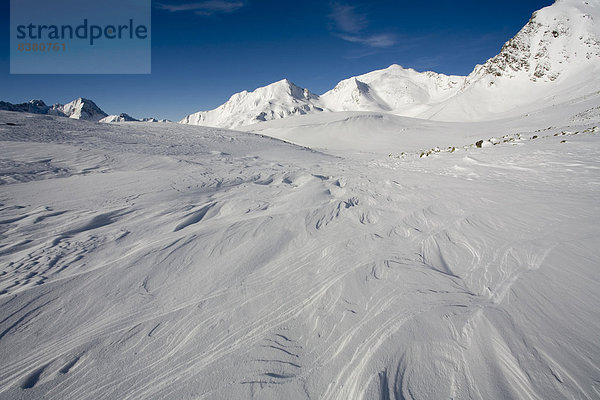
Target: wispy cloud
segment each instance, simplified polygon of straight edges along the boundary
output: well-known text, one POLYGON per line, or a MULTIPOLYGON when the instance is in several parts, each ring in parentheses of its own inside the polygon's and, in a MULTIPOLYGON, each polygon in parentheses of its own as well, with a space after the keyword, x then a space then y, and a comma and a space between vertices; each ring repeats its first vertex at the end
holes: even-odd
POLYGON ((386 33, 370 34, 366 32, 368 25, 368 21, 366 17, 358 12, 357 7, 337 2, 330 3, 331 11, 329 16, 333 29, 333 34, 343 40, 354 43, 359 43, 369 47, 378 48, 387 48, 395 45, 397 41, 396 35, 386 33))
POLYGON ((357 34, 361 31, 366 28, 368 24, 365 16, 361 15, 356 12, 356 7, 338 3, 331 3, 331 12, 329 16, 337 29, 343 32, 348 33, 357 34))
POLYGON ((359 43, 366 45, 370 47, 384 48, 393 46, 396 42, 396 38, 394 35, 384 34, 380 34, 367 36, 340 34, 335 35, 342 39, 350 42, 359 43))
POLYGON ((186 11, 193 11, 195 14, 207 16, 216 14, 231 13, 243 7, 244 3, 241 1, 213 0, 207 0, 207 1, 188 3, 166 4, 158 2, 157 7, 171 12, 186 11))

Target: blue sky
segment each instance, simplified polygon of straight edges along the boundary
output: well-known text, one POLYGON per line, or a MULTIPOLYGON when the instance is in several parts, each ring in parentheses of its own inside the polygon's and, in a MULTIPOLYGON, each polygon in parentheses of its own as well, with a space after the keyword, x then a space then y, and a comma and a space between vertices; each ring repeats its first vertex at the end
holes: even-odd
POLYGON ((285 78, 318 94, 328 91, 339 81, 348 77, 383 68, 395 63, 421 71, 432 70, 440 73, 467 75, 473 67, 498 53, 502 45, 526 23, 534 11, 552 4, 553 0, 453 1, 430 0, 426 2, 389 0, 372 1, 208 0, 162 0, 153 2, 152 21, 152 73, 148 75, 9 75, 9 0, 1 0, 0 19, 3 32, 0 42, 0 101, 21 102, 37 97, 49 103, 64 103, 79 97, 90 98, 109 114, 124 112, 139 118, 149 116, 179 120, 189 113, 213 108, 224 102, 235 92, 254 89, 285 78))

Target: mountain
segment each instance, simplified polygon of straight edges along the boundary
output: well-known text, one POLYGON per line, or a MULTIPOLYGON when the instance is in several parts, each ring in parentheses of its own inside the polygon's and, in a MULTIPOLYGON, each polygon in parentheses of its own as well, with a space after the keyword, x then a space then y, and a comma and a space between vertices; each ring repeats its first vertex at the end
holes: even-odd
POLYGON ((109 115, 106 113, 91 100, 84 98, 79 98, 66 104, 55 104, 49 107, 43 100, 31 100, 25 103, 13 104, 8 102, 0 101, 0 110, 31 113, 38 114, 45 114, 84 120, 96 121, 105 123, 120 122, 133 122, 137 121, 146 122, 159 122, 163 123, 172 122, 166 119, 158 119, 151 117, 138 120, 125 113, 117 115, 109 115))
POLYGON ((138 122, 140 121, 132 117, 125 113, 122 113, 118 115, 110 115, 99 120, 99 122, 105 123, 124 122, 138 122))
POLYGON ((503 46, 500 53, 481 66, 477 66, 468 78, 469 84, 484 79, 487 83, 496 78, 509 78, 524 77, 531 81, 552 82, 562 77, 570 77, 592 66, 597 68, 600 55, 600 2, 591 0, 558 0, 554 5, 535 12, 525 27, 503 46))
POLYGON ((187 116, 180 122, 186 124, 231 128, 263 121, 283 118, 294 115, 300 115, 323 111, 319 101, 319 97, 308 90, 293 84, 287 78, 267 86, 259 88, 251 92, 245 91, 235 94, 224 104, 211 111, 201 111, 187 116))
POLYGON ((98 107, 94 102, 88 99, 83 98, 79 98, 75 100, 62 106, 59 105, 57 108, 66 116, 70 118, 77 119, 81 119, 94 121, 98 121, 108 116, 105 112, 98 107))
POLYGON ((51 107, 46 105, 42 100, 31 100, 27 103, 13 104, 8 102, 0 101, 0 110, 19 112, 24 112, 38 114, 46 114, 85 120, 97 121, 108 116, 105 112, 98 107, 93 101, 83 98, 79 98, 65 105, 59 104, 55 104, 51 107))
POLYGON ((464 85, 465 77, 457 76, 449 76, 432 72, 421 73, 411 69, 406 69, 399 65, 392 65, 386 69, 379 70, 341 81, 335 88, 327 92, 320 97, 324 108, 333 111, 380 111, 406 115, 406 113, 415 114, 408 109, 418 109, 420 105, 438 102, 448 98, 457 93, 460 88, 464 85))
POLYGON ((13 104, 8 102, 0 101, 0 110, 10 111, 17 112, 25 112, 37 114, 47 114, 50 108, 41 100, 30 100, 29 102, 17 104, 13 104))
POLYGON ((153 117, 147 117, 145 118, 140 119, 140 122, 144 122, 157 123, 157 122, 164 123, 173 122, 167 119, 157 119, 153 117))
POLYGON ((600 91, 600 22, 600 2, 596 0, 557 0, 553 5, 535 12, 527 24, 503 46, 498 55, 481 65, 477 65, 469 76, 449 76, 432 72, 419 72, 396 65, 341 81, 331 90, 320 96, 315 95, 286 80, 249 92, 234 94, 228 102, 213 110, 195 113, 183 119, 180 123, 231 128, 297 115, 321 112, 358 111, 383 112, 397 115, 444 121, 471 121, 502 118, 506 116, 517 115, 574 99, 600 91))
POLYGON ((558 0, 555 4, 535 12, 527 24, 510 40, 503 46, 499 54, 482 65, 476 66, 473 72, 466 78, 464 86, 455 96, 431 107, 422 117, 441 120, 478 120, 508 112, 521 113, 594 93, 600 90, 600 80, 596 79, 600 71, 600 2, 589 0, 558 0))
POLYGON ((458 76, 448 76, 431 72, 420 73, 412 69, 406 69, 399 65, 392 65, 386 69, 375 71, 341 81, 335 88, 320 96, 298 86, 286 79, 258 89, 252 92, 245 91, 233 95, 228 102, 213 110, 197 112, 184 118, 181 123, 188 124, 230 128, 254 124, 258 122, 278 119, 293 116, 323 112, 350 111, 379 111, 395 113, 401 115, 406 111, 412 114, 418 113, 420 105, 435 101, 440 101, 453 95, 461 88, 466 78, 458 76))
POLYGON ((159 123, 172 122, 166 119, 157 119, 153 117, 149 117, 140 119, 136 119, 125 113, 122 113, 118 115, 110 115, 98 121, 103 123, 134 122, 138 122, 159 123))

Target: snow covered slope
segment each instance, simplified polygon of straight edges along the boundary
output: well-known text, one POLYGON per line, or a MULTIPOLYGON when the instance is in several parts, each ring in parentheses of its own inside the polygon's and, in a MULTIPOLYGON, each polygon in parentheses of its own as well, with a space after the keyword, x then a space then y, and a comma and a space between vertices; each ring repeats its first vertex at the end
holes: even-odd
MULTIPOLYGON (((365 159, 347 151, 334 156, 253 134, 177 124, 101 124, 32 114, 0 112, 0 360, 0 399, 292 399, 354 400, 447 399, 595 399, 600 391, 600 274, 600 119, 596 109, 554 109, 573 126, 550 127, 542 115, 538 126, 509 142, 420 156, 388 157, 379 151, 365 159)), ((496 123, 478 124, 482 136, 497 129, 514 136, 522 121, 516 120, 497 128, 496 123)), ((449 125, 426 121, 429 141, 420 145, 435 146, 449 125)), ((453 137, 457 146, 472 141, 471 132, 461 136, 458 128, 453 137)))
POLYGON ((468 77, 448 76, 431 72, 417 72, 397 65, 341 81, 337 86, 319 97, 286 81, 282 81, 250 93, 244 92, 236 94, 226 103, 215 110, 193 114, 185 118, 181 123, 233 128, 258 122, 320 112, 356 111, 383 112, 398 115, 445 121, 476 121, 510 117, 587 95, 592 95, 600 91, 600 4, 599 0, 559 0, 553 5, 536 12, 526 26, 502 48, 499 54, 482 65, 478 65, 468 77))
POLYGON ((256 122, 282 118, 293 115, 299 115, 322 111, 318 101, 319 97, 306 89, 301 88, 286 79, 284 79, 268 86, 259 88, 251 92, 244 91, 233 95, 226 103, 211 111, 203 111, 189 115, 180 122, 186 124, 231 128, 256 122))
POLYGON ((343 154, 347 152, 385 155, 406 152, 419 154, 432 148, 437 147, 444 149, 455 146, 461 147, 492 138, 501 138, 507 134, 514 136, 519 133, 535 132, 540 129, 553 129, 559 131, 576 127, 580 130, 585 130, 589 124, 600 119, 600 93, 593 96, 585 96, 562 103, 545 107, 537 111, 493 121, 459 122, 448 122, 406 117, 379 112, 345 112, 323 113, 254 124, 238 128, 245 131, 277 138, 301 145, 343 154))

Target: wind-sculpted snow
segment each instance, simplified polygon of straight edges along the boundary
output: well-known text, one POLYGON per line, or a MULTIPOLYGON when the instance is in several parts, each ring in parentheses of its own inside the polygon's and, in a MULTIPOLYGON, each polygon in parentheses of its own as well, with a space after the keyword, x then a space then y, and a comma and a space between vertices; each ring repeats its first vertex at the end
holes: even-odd
MULTIPOLYGON (((390 158, 380 152, 358 157, 337 148, 337 157, 254 134, 174 124, 101 124, 4 112, 0 113, 1 167, 0 225, 0 399, 36 399, 280 399, 597 398, 600 394, 600 307, 599 244, 600 236, 600 140, 595 129, 577 134, 553 136, 558 127, 536 134, 540 139, 469 148, 425 157, 390 158)), ((472 144, 475 128, 460 137, 458 128, 449 140, 472 144)), ((443 135, 439 132, 427 142, 405 143, 407 148, 424 145, 431 149, 443 135)), ((528 123, 506 122, 507 135, 528 123)), ((586 119, 586 127, 598 126, 598 121, 586 119)), ((481 135, 494 129, 480 125, 481 135)))

